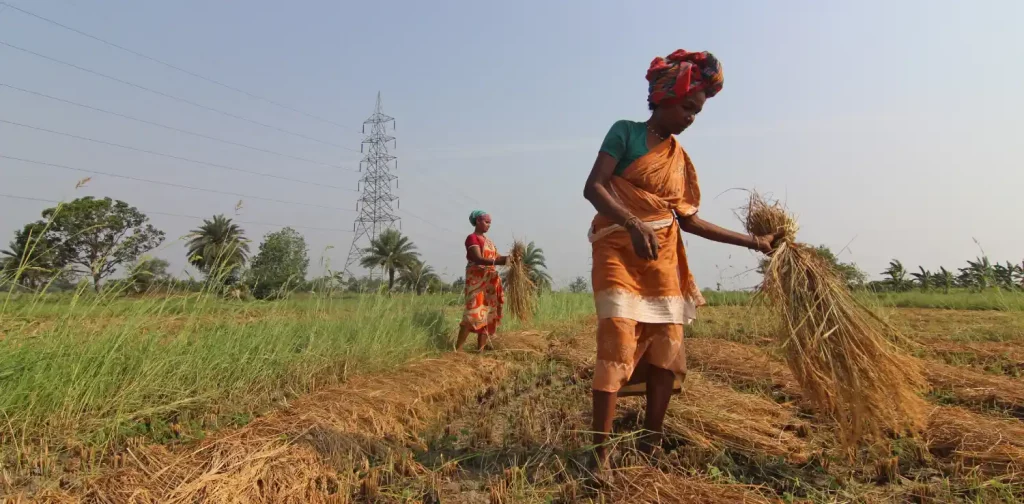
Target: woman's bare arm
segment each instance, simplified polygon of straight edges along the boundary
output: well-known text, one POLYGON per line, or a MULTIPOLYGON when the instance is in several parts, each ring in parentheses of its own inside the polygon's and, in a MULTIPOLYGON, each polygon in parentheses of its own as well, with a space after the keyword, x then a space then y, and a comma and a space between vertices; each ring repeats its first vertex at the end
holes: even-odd
POLYGON ((497 259, 487 259, 483 258, 479 246, 474 245, 469 247, 468 252, 468 259, 474 264, 482 266, 503 265, 507 264, 507 257, 499 255, 497 259))
POLYGON ((584 191, 584 197, 593 205, 597 212, 608 218, 614 223, 620 225, 625 225, 627 220, 632 216, 611 193, 608 186, 618 161, 606 152, 600 152, 587 179, 584 191))
POLYGON ((773 244, 777 235, 770 235, 757 237, 732 231, 706 221, 694 214, 680 219, 680 224, 683 231, 699 236, 706 239, 722 243, 739 246, 767 253, 771 252, 773 244))
POLYGON ((616 224, 623 226, 629 231, 635 252, 642 259, 656 259, 658 252, 658 243, 657 236, 650 226, 640 221, 627 210, 609 190, 609 184, 613 175, 617 162, 615 158, 604 152, 599 152, 584 189, 584 197, 591 202, 598 213, 606 217, 616 224))

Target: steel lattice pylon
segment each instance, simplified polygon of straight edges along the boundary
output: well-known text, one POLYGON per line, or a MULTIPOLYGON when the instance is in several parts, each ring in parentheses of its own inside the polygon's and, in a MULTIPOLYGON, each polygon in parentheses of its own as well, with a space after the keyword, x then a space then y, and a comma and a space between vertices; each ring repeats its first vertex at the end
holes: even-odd
MULTIPOLYGON (((400 219, 396 213, 399 203, 399 197, 391 191, 393 184, 397 189, 397 176, 392 172, 392 168, 397 172, 397 158, 388 152, 387 143, 393 142, 396 147, 395 137, 387 135, 387 123, 391 123, 394 131, 395 119, 382 112, 380 93, 378 94, 374 113, 363 123, 363 133, 367 135, 362 142, 361 151, 366 154, 360 163, 361 176, 359 183, 361 194, 357 202, 358 215, 354 223, 354 235, 344 270, 350 277, 354 277, 353 268, 359 268, 363 252, 382 231, 400 226, 400 219)), ((371 278, 375 278, 383 272, 372 268, 369 273, 371 278)))

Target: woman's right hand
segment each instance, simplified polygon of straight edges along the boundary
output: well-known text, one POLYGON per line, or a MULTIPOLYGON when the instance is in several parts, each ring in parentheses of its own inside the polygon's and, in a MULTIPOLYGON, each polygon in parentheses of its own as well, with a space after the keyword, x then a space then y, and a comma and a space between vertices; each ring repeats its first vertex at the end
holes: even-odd
POLYGON ((630 235, 634 250, 641 259, 648 260, 653 260, 658 258, 658 238, 654 229, 648 224, 634 218, 626 222, 626 227, 630 235))

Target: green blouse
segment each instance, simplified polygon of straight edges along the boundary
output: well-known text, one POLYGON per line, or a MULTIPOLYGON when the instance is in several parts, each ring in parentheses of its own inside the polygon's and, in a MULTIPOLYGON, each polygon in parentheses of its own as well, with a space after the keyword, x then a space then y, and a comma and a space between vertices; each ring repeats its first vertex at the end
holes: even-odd
POLYGON ((629 165, 639 158, 648 153, 647 140, 647 123, 627 120, 620 120, 615 122, 607 134, 599 151, 609 154, 618 161, 613 174, 621 176, 629 165))

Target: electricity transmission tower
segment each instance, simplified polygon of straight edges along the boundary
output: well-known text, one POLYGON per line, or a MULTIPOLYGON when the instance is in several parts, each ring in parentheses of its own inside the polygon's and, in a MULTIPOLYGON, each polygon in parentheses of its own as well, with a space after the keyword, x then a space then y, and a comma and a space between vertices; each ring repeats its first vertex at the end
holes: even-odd
MULTIPOLYGON (((395 228, 396 222, 400 227, 400 219, 396 214, 400 199, 392 191, 393 184, 397 189, 397 175, 392 173, 392 168, 397 172, 397 158, 388 152, 387 145, 390 141, 396 146, 395 138, 387 133, 388 122, 395 128, 395 119, 383 113, 379 91, 374 112, 363 124, 363 133, 367 135, 362 142, 361 151, 366 154, 360 163, 361 177, 358 184, 362 194, 357 201, 357 216, 354 223, 352 244, 343 271, 354 278, 353 267, 358 268, 365 249, 371 246, 371 241, 376 239, 382 231, 395 228)), ((383 273, 378 268, 372 268, 369 273, 372 279, 383 273)))

